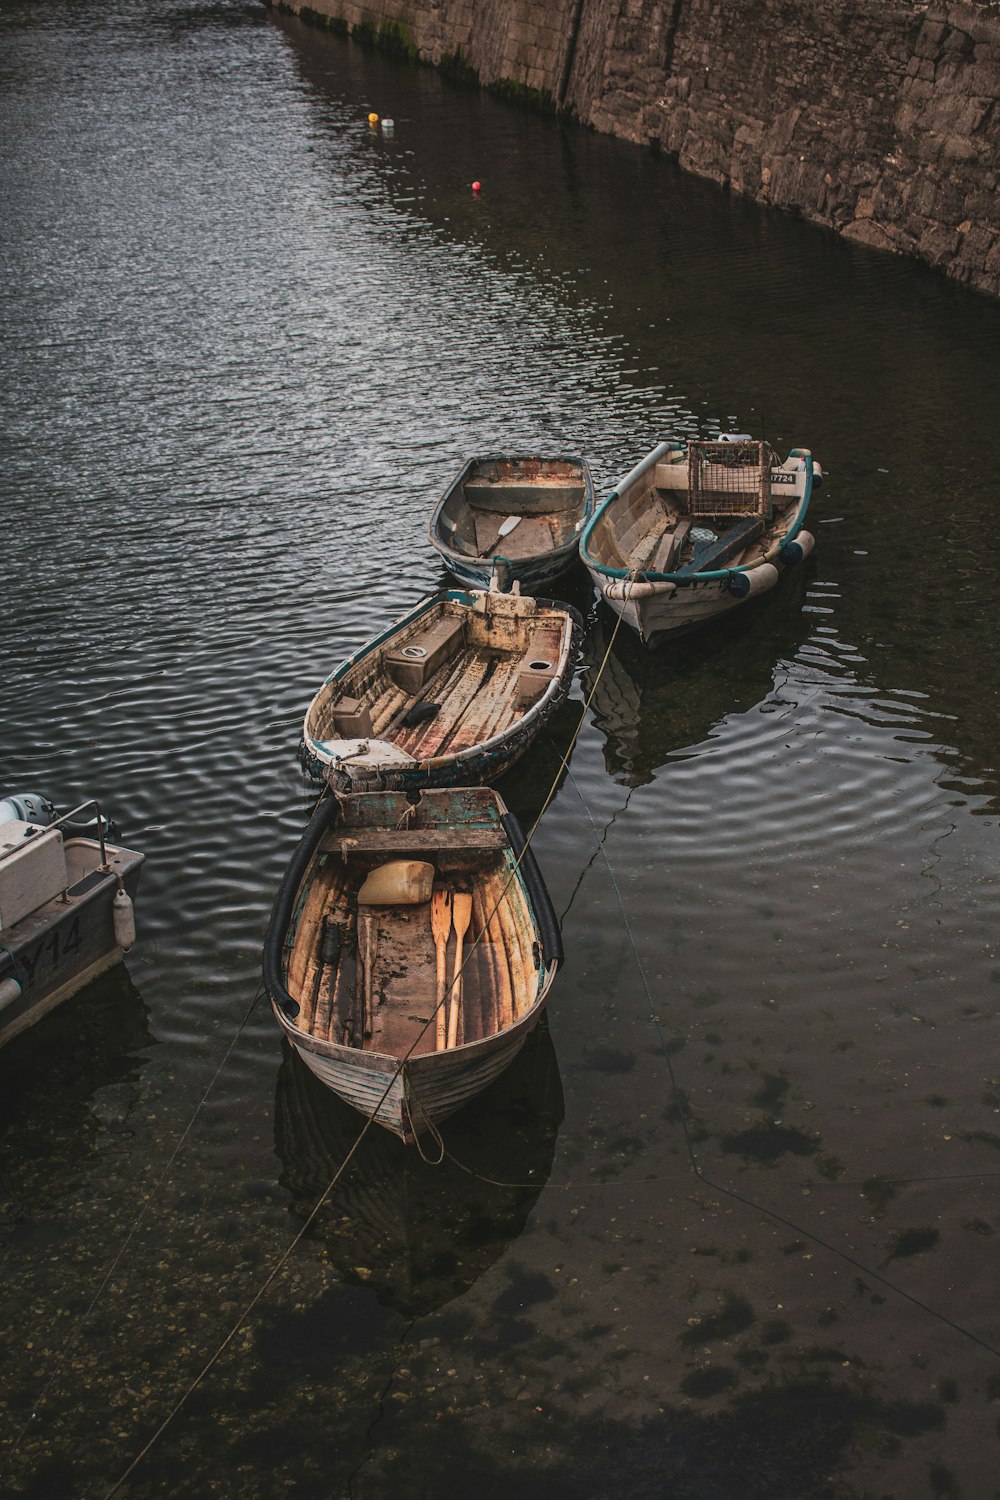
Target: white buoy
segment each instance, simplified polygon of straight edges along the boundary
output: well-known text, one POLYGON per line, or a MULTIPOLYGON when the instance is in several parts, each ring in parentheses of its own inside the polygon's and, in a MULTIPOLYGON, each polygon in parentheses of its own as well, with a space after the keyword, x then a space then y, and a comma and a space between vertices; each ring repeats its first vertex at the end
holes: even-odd
POLYGON ((11 1004, 19 998, 22 992, 22 986, 16 978, 9 977, 0 982, 0 1010, 11 1004))
POLYGON ((116 944, 124 951, 128 951, 134 944, 136 939, 136 929, 133 903, 123 886, 120 885, 113 899, 113 924, 116 944))

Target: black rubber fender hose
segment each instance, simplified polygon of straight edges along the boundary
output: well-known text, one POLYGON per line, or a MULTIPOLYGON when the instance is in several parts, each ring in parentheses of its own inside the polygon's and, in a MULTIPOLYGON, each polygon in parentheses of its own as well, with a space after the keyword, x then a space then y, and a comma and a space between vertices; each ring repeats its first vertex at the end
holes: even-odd
POLYGON ((500 820, 507 834, 522 876, 538 923, 542 953, 547 964, 560 965, 565 961, 559 922, 533 852, 515 815, 507 811, 500 820))
POLYGON ((299 1014, 299 1004, 289 993, 283 979, 283 953, 286 939, 300 885, 322 837, 338 819, 340 810, 337 800, 332 796, 324 799, 312 816, 293 854, 277 891, 264 940, 263 951, 263 982, 273 1001, 292 1019, 299 1014))

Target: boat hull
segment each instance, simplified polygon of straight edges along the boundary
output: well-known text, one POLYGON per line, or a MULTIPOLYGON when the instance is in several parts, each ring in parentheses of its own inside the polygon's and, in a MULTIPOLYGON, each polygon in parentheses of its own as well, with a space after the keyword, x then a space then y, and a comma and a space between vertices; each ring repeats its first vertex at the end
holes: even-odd
POLYGON ((774 588, 787 568, 780 560, 777 564, 765 563, 757 570, 759 578, 752 578, 750 570, 741 570, 748 578, 747 593, 741 597, 735 595, 726 581, 715 579, 691 582, 683 588, 671 583, 640 582, 611 579, 591 569, 591 576, 600 595, 608 606, 637 634, 644 645, 654 646, 667 639, 688 633, 740 608, 774 588))
POLYGON ((272 1001, 274 1014, 294 1049, 317 1078, 347 1104, 409 1144, 433 1126, 440 1124, 481 1093, 510 1066, 543 1014, 543 1004, 503 1035, 441 1053, 414 1057, 402 1063, 395 1057, 357 1051, 327 1043, 325 1047, 298 1031, 272 1001))
MULTIPOLYGON (((70 884, 64 896, 49 901, 0 934, 0 940, 13 961, 12 973, 21 991, 0 1009, 0 1046, 4 1045, 123 959, 125 953, 116 938, 112 903, 120 881, 133 901, 138 887, 143 855, 134 851, 106 846, 110 870, 104 874, 95 867, 70 884)), ((92 865, 99 864, 100 846, 94 841, 71 838, 66 845, 67 855, 93 853, 92 865)))
POLYGON ((750 442, 735 448, 719 443, 691 443, 690 454, 670 441, 657 445, 610 493, 586 528, 581 543, 581 557, 601 598, 648 646, 697 629, 772 590, 785 572, 811 553, 815 540, 804 527, 816 471, 810 450, 794 448, 784 463, 778 465, 766 444, 750 442))
POLYGON ((578 542, 575 537, 571 543, 540 556, 522 560, 509 559, 501 553, 481 563, 462 559, 456 554, 445 559, 449 572, 463 585, 472 589, 489 589, 499 563, 498 573, 504 587, 515 580, 524 593, 537 594, 543 592, 566 574, 578 560, 578 542))
POLYGON ((524 593, 539 594, 565 574, 579 558, 579 535, 593 513, 595 494, 588 462, 577 456, 547 458, 517 455, 491 455, 470 459, 444 494, 429 522, 428 537, 454 578, 469 588, 486 589, 496 577, 496 586, 507 590, 515 582, 524 593), (501 528, 515 518, 517 524, 503 536, 501 528))
POLYGON ((563 955, 558 922, 533 856, 517 824, 495 792, 482 788, 423 792, 416 801, 397 793, 370 793, 321 801, 281 881, 265 940, 263 973, 276 1021, 292 1047, 320 1081, 361 1114, 409 1143, 446 1119, 483 1091, 510 1065, 541 1018, 563 955), (440 949, 431 902, 402 900, 362 907, 360 891, 384 857, 404 855, 434 863, 435 893, 468 892, 467 946, 460 946, 446 919, 445 949, 440 949), (335 957, 323 946, 336 928, 335 957))
MULTIPOLYGON (((307 710, 297 753, 306 777, 341 794, 364 790, 410 792, 492 783, 520 759, 566 698, 582 642, 583 622, 577 611, 561 602, 481 591, 454 591, 435 594, 340 665, 322 686, 307 710), (487 646, 477 649, 464 645, 435 672, 453 673, 458 685, 455 700, 414 739, 393 740, 402 731, 382 728, 368 716, 364 734, 353 739, 324 736, 320 726, 337 723, 336 704, 352 691, 383 704, 408 701, 402 688, 394 689, 380 663, 402 656, 414 640, 431 638, 446 615, 462 623, 465 633, 516 641, 535 628, 549 632, 543 660, 533 660, 529 650, 518 663, 517 652, 487 646), (523 707, 514 696, 533 668, 542 668, 523 707), (481 738, 467 728, 473 721, 482 725, 481 738), (446 727, 449 714, 458 727, 455 734, 446 727)), ((422 684, 411 701, 417 704, 429 689, 422 684)))

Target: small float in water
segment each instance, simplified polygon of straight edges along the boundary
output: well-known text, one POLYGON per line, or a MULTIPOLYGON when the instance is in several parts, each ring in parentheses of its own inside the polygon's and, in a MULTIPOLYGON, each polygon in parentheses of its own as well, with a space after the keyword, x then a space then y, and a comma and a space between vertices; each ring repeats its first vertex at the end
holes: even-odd
POLYGON ((782 463, 767 444, 741 434, 710 441, 662 442, 616 485, 583 532, 580 554, 602 598, 648 646, 667 636, 694 629, 775 587, 782 573, 811 553, 815 538, 803 527, 812 492, 821 482, 821 470, 808 449, 794 447, 782 463))
POLYGON ((263 975, 276 1019, 291 1045, 317 1077, 346 1102, 407 1142, 430 1130, 485 1089, 512 1062, 541 1016, 563 954, 558 922, 536 862, 516 820, 492 789, 462 788, 411 794, 374 792, 322 799, 279 887, 264 944, 263 975))
POLYGON ((578 559, 580 533, 594 511, 594 488, 589 466, 582 458, 501 455, 471 458, 440 500, 429 523, 429 538, 450 571, 461 583, 474 588, 487 588, 494 573, 502 589, 516 581, 524 592, 537 592, 548 587, 578 559))
POLYGON ((0 799, 0 1047, 117 963, 135 941, 134 902, 144 855, 108 842, 110 827, 95 800, 60 815, 47 799, 30 793, 0 799))
POLYGON ((521 595, 516 587, 513 592, 447 590, 430 597, 342 663, 322 685, 306 711, 298 753, 306 775, 338 792, 361 790, 409 790, 493 781, 521 756, 567 695, 582 636, 582 620, 570 606, 521 595))

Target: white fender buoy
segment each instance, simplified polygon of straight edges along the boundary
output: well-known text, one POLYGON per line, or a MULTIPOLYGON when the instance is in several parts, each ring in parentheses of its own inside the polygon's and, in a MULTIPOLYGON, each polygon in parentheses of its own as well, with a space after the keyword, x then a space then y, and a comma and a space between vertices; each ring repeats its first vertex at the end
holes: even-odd
POLYGON ((136 938, 136 929, 133 902, 121 884, 120 885, 112 901, 114 934, 117 945, 125 952, 134 945, 136 938))
POLYGON ((779 578, 779 570, 771 563, 762 563, 751 568, 732 574, 728 581, 728 590, 736 599, 745 600, 767 591, 775 586, 779 578))
POLYGON ((799 531, 794 539, 782 546, 780 555, 782 562, 789 566, 801 561, 810 555, 813 550, 815 543, 813 535, 804 529, 799 531))
POLYGON ((16 978, 9 977, 0 982, 0 1010, 11 1004, 19 998, 22 992, 22 986, 16 978))

